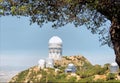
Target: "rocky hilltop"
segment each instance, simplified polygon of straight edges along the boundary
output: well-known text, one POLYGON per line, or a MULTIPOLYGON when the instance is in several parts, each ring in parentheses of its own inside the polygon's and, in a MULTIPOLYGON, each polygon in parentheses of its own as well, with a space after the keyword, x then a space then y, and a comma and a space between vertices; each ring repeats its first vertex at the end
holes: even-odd
POLYGON ((77 56, 73 55, 75 56, 66 56, 62 57, 62 59, 60 61, 56 60, 55 63, 55 68, 56 66, 59 67, 66 67, 69 63, 73 63, 75 66, 79 66, 80 67, 86 64, 91 65, 92 65, 85 57, 78 55, 79 56, 75 55, 77 56))
POLYGON ((10 83, 19 83, 17 82, 26 83, 37 83, 54 82, 106 82, 104 81, 110 82, 108 81, 113 82, 111 81, 118 82, 119 80, 118 81, 119 77, 117 74, 113 74, 109 73, 109 68, 108 70, 109 64, 105 64, 102 68, 100 65, 95 65, 93 66, 85 57, 81 56, 77 55, 79 56, 66 56, 62 57, 61 61, 57 61, 56 59, 55 63, 54 68, 47 68, 41 69, 37 67, 39 66, 35 66, 28 69, 19 73, 11 79, 10 83), (69 63, 73 63, 76 67, 77 69, 76 73, 65 73, 65 70, 67 66, 69 63))

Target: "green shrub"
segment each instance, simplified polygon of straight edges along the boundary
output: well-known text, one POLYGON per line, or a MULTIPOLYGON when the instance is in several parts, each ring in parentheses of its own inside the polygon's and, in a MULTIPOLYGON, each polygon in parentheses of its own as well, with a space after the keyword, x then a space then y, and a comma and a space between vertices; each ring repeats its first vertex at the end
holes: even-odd
POLYGON ((107 76, 107 80, 114 80, 116 77, 114 73, 109 73, 107 76))
POLYGON ((71 76, 68 80, 69 83, 77 82, 76 81, 77 78, 72 76, 72 78, 71 76))
POLYGON ((107 83, 120 83, 120 80, 114 80, 116 79, 112 80, 108 80, 107 83))
POLYGON ((94 82, 101 83, 106 82, 102 79, 99 79, 94 82))
POLYGON ((25 70, 27 71, 23 71, 19 74, 17 80, 16 78, 16 82, 23 82, 21 81, 25 80, 25 78, 27 75, 29 71, 30 70, 25 70))
POLYGON ((91 77, 84 78, 79 80, 78 82, 83 83, 89 83, 94 82, 93 79, 92 75, 91 77))

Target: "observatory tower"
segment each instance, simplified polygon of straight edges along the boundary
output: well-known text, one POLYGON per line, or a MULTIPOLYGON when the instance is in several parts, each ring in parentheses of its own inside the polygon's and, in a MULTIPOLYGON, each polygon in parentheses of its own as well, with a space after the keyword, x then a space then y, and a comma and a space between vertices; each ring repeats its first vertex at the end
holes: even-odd
POLYGON ((52 58, 54 60, 60 60, 62 56, 62 40, 57 36, 52 36, 54 37, 50 38, 49 43, 49 58, 52 58))

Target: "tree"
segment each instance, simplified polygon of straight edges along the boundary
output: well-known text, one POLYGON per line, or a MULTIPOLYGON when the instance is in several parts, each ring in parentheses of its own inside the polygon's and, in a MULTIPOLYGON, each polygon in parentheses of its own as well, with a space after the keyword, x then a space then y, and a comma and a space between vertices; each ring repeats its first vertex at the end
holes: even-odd
POLYGON ((110 46, 111 46, 111 42, 116 56, 116 61, 120 68, 120 18, 120 0, 0 0, 0 16, 12 15, 15 16, 27 16, 31 18, 30 20, 30 24, 35 23, 36 23, 41 26, 46 23, 48 22, 52 22, 54 24, 51 26, 55 28, 63 26, 69 23, 73 23, 77 28, 77 26, 86 25, 87 28, 94 34, 99 34, 100 36, 100 41, 102 41, 102 45, 107 44, 110 46), (107 20, 110 20, 112 24, 109 30, 106 30, 106 28, 101 28, 101 26, 105 26, 104 25, 107 20), (108 32, 111 34, 107 34, 106 36, 106 32, 108 32))

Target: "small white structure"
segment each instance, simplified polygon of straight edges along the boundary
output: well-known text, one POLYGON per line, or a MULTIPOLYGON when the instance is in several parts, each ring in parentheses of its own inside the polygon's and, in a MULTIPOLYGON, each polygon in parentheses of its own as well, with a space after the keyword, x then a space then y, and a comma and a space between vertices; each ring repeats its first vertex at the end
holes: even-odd
POLYGON ((75 73, 76 71, 76 66, 75 68, 74 64, 70 63, 70 65, 69 63, 66 69, 65 68, 65 73, 70 73, 68 72, 72 73, 75 73))
POLYGON ((46 67, 50 68, 54 68, 54 60, 50 58, 47 58, 46 61, 46 67))
POLYGON ((55 71, 56 73, 61 70, 56 68, 55 71))
POLYGON ((38 62, 38 67, 42 69, 45 68, 45 60, 44 59, 40 59, 38 62))
POLYGON ((118 67, 117 63, 113 62, 115 63, 111 63, 110 68, 110 73, 117 73, 119 70, 119 65, 118 67))
POLYGON ((49 41, 49 58, 52 58, 54 60, 60 60, 62 56, 62 40, 57 36, 53 36, 49 41))

